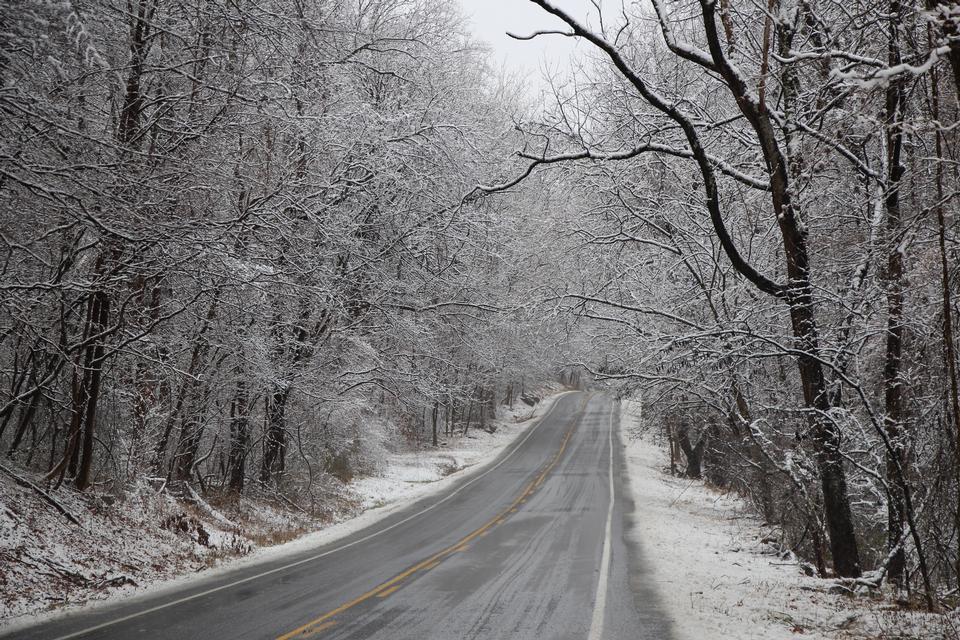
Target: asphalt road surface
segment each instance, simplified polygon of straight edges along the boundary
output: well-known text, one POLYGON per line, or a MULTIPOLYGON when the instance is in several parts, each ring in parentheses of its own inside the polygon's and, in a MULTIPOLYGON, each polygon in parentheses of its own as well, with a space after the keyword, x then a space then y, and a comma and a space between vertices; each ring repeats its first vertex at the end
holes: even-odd
POLYGON ((322 547, 191 583, 183 589, 79 612, 13 634, 21 639, 228 639, 433 640, 484 639, 668 640, 669 624, 646 577, 640 551, 625 542, 625 514, 633 508, 623 490, 621 452, 612 401, 600 394, 577 393, 562 395, 548 413, 484 471, 464 479, 445 494, 424 499, 359 532, 322 547))

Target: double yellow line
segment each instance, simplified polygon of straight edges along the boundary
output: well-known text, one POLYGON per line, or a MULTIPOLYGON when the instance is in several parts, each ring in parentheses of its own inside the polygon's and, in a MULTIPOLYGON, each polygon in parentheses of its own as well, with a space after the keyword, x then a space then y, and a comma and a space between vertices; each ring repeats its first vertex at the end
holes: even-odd
POLYGON ((403 580, 418 572, 432 569, 454 553, 465 550, 473 540, 484 535, 492 528, 502 523, 513 513, 517 512, 520 504, 526 501, 543 483, 548 475, 560 461, 591 396, 586 396, 568 427, 557 451, 534 478, 513 501, 509 506, 483 525, 458 541, 407 569, 372 589, 292 631, 279 636, 276 640, 289 640, 300 639, 315 635, 336 625, 334 617, 374 597, 384 598, 399 589, 403 580))

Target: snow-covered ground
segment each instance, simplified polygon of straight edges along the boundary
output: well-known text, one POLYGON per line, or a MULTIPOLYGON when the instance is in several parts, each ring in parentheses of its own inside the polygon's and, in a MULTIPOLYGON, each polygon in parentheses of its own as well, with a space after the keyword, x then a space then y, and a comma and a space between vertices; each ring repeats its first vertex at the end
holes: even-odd
POLYGON ((187 582, 228 570, 292 554, 340 539, 372 524, 419 499, 444 491, 451 483, 480 472, 552 407, 562 390, 558 384, 538 390, 545 398, 533 408, 519 401, 512 408, 500 407, 491 433, 477 429, 441 440, 441 447, 393 453, 378 476, 355 479, 336 496, 346 506, 334 507, 322 519, 310 519, 261 502, 246 502, 232 510, 220 509, 198 498, 194 505, 185 505, 144 486, 116 505, 106 496, 79 494, 67 488, 52 495, 80 524, 76 526, 42 500, 38 493, 15 483, 6 473, 0 477, 0 627, 27 625, 78 606, 100 605, 122 597, 136 597, 177 588, 187 582))
POLYGON ((627 471, 637 511, 632 530, 645 561, 650 563, 663 604, 673 620, 675 640, 794 640, 799 637, 820 639, 859 638, 912 638, 958 640, 959 618, 902 610, 881 599, 830 593, 831 581, 804 576, 797 561, 762 542, 770 534, 739 497, 711 489, 704 482, 670 476, 667 453, 641 425, 639 403, 625 400, 621 405, 621 431, 626 448, 627 471))
POLYGON ((534 418, 542 416, 552 405, 558 395, 552 395, 531 408, 518 400, 512 409, 501 406, 495 424, 496 429, 492 434, 474 427, 465 436, 458 434, 450 438, 441 437, 439 448, 427 447, 417 451, 409 451, 393 454, 389 458, 385 469, 380 475, 361 478, 351 483, 351 488, 362 498, 364 510, 400 502, 404 504, 428 494, 442 491, 449 483, 441 480, 462 477, 465 470, 483 467, 491 461, 533 423, 534 418))

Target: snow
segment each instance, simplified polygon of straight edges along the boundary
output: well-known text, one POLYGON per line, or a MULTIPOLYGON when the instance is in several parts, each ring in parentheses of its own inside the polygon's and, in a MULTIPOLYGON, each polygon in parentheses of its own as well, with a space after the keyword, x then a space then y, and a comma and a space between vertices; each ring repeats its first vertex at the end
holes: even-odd
POLYGON ((700 481, 669 476, 667 454, 642 424, 639 402, 626 400, 621 403, 620 425, 624 440, 629 487, 636 507, 630 532, 650 568, 665 609, 672 618, 675 640, 794 640, 799 637, 819 639, 854 638, 902 638, 959 639, 957 613, 946 616, 897 609, 881 598, 841 595, 830 591, 837 582, 804 576, 796 559, 763 542, 772 534, 737 495, 715 491, 700 481))
POLYGON ((194 582, 215 577, 229 571, 289 557, 335 542, 374 524, 417 501, 446 491, 452 484, 481 473, 499 454, 537 422, 563 393, 557 384, 539 390, 548 396, 533 407, 517 402, 514 408, 500 407, 492 434, 478 429, 443 440, 440 448, 392 453, 379 476, 355 479, 345 490, 359 498, 360 511, 340 512, 324 527, 261 503, 244 502, 239 534, 230 526, 237 521, 203 500, 187 511, 167 494, 158 494, 145 487, 126 500, 122 509, 95 508, 90 496, 68 491, 57 492, 57 499, 80 518, 83 528, 72 526, 28 490, 0 478, 0 629, 6 632, 67 614, 81 606, 86 609, 114 603, 121 598, 141 599, 176 590, 194 582), (253 540, 271 541, 270 532, 304 531, 317 529, 282 544, 259 546, 253 540), (186 516, 187 532, 173 527, 146 527, 143 523, 159 523, 170 517, 186 516), (199 522, 207 536, 206 544, 199 544, 196 526, 199 522), (255 522, 256 531, 247 530, 255 522))
POLYGON ((433 494, 445 489, 449 482, 442 482, 445 478, 458 479, 464 476, 467 469, 484 467, 532 424, 535 417, 542 416, 559 396, 554 396, 531 408, 518 402, 514 409, 502 408, 494 425, 496 429, 493 434, 474 428, 466 434, 440 440, 439 449, 427 448, 417 451, 406 452, 390 455, 385 469, 381 475, 358 479, 352 483, 353 490, 362 497, 365 509, 391 504, 399 500, 409 501, 418 499, 428 493, 433 494))
POLYGON ((55 492, 56 500, 79 520, 80 527, 71 523, 41 500, 31 489, 20 487, 4 476, 0 480, 0 580, 0 621, 51 607, 69 606, 102 594, 107 587, 138 585, 207 566, 206 552, 211 549, 198 543, 195 525, 191 531, 187 523, 196 523, 181 509, 171 510, 165 496, 135 489, 121 509, 114 506, 109 495, 82 494, 69 490, 55 492), (181 515, 187 530, 179 533, 171 526, 162 525, 181 515), (148 522, 156 526, 145 527, 148 522))

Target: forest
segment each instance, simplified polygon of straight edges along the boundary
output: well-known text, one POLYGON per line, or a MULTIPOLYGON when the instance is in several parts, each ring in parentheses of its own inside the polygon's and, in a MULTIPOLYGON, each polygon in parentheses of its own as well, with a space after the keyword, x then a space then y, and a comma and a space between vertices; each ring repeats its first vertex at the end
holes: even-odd
POLYGON ((894 593, 931 610, 956 608, 960 584, 960 387, 955 323, 960 319, 960 3, 953 0, 668 0, 568 3, 528 0, 562 28, 531 27, 515 39, 576 38, 584 58, 568 78, 557 74, 537 99, 494 65, 457 3, 412 0, 6 0, 0 14, 0 471, 48 493, 109 494, 119 500, 159 492, 178 500, 272 500, 309 513, 322 508, 331 487, 377 470, 387 452, 403 447, 437 447, 439 435, 484 428, 500 406, 520 402, 540 383, 557 380, 643 401, 645 427, 663 436, 675 472, 742 494, 813 574, 894 593))

